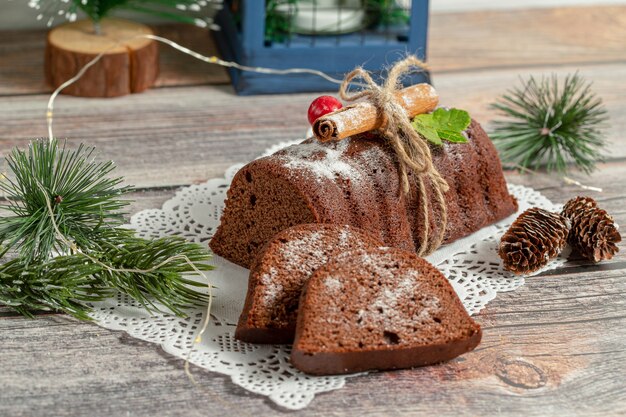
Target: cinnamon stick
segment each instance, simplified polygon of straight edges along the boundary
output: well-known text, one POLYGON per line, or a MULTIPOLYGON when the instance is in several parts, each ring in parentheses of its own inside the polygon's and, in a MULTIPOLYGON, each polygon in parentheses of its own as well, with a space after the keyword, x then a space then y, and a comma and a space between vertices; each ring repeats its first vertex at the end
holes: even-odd
MULTIPOLYGON (((386 120, 371 101, 361 101, 321 117, 313 123, 313 132, 317 139, 322 142, 342 140, 347 137, 377 129, 383 126, 386 120)), ((422 83, 395 92, 396 101, 405 109, 407 116, 411 118, 418 114, 426 113, 434 110, 438 104, 439 98, 437 92, 430 84, 422 83)))

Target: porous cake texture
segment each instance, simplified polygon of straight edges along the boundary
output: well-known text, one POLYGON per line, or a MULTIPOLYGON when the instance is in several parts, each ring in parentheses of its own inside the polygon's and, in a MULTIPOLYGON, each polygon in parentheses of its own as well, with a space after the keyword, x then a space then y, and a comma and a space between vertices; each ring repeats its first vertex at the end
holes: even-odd
POLYGON ((313 272, 333 256, 352 250, 364 250, 381 246, 382 242, 370 233, 347 225, 321 224, 303 224, 284 230, 273 237, 265 246, 251 267, 245 304, 234 337, 245 342, 278 344, 293 343, 299 298, 303 287, 313 272))
MULTIPOLYGON (((247 268, 261 249, 275 234, 292 226, 309 223, 346 224, 368 230, 388 246, 414 251, 420 245, 424 229, 424 223, 415 174, 409 172, 410 193, 403 193, 399 181, 396 157, 380 137, 360 136, 336 142, 321 143, 312 138, 247 164, 235 176, 230 187, 220 225, 210 243, 211 249, 218 255, 247 268)), ((449 243, 508 216, 517 210, 517 202, 508 192, 497 152, 487 135, 477 122, 473 121, 465 133, 470 142, 462 144, 445 142, 442 146, 431 146, 434 164, 451 188, 445 195, 448 216, 444 243, 449 243)), ((433 203, 432 185, 427 181, 426 188, 429 201, 429 229, 433 235, 443 226, 437 204, 433 203)))
POLYGON ((291 357, 292 365, 304 372, 317 375, 340 374, 372 370, 398 369, 433 364, 449 360, 475 348, 481 340, 481 328, 468 314, 449 282, 435 267, 413 253, 394 248, 377 248, 347 252, 334 258, 316 270, 308 281, 301 297, 295 337, 291 357))

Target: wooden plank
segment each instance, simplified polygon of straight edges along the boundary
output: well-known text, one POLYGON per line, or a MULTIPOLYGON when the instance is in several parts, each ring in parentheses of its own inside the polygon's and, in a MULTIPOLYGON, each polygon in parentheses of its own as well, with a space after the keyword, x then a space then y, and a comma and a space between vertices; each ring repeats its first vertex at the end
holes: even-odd
MULTIPOLYGON (((516 292, 499 294, 477 317, 484 330, 484 339, 477 350, 447 364, 420 369, 381 373, 350 379, 342 390, 319 395, 309 407, 298 414, 308 416, 387 415, 408 416, 430 414, 445 416, 467 415, 532 416, 558 415, 585 416, 619 415, 626 412, 624 376, 626 369, 626 279, 626 242, 621 242, 621 251, 614 260, 596 265, 575 261, 558 271, 527 279, 527 284, 516 292)), ((183 372, 183 362, 164 353, 154 345, 138 341, 120 332, 113 332, 63 316, 44 314, 33 320, 24 319, 0 310, 0 385, 0 415, 138 415, 204 416, 237 413, 241 415, 275 415, 279 410, 267 400, 238 388, 227 378, 193 367, 199 387, 192 386, 183 372)), ((626 163, 613 162, 602 166, 590 184, 606 187, 603 193, 592 193, 620 224, 626 224, 626 196, 622 179, 626 176, 626 163)), ((549 176, 532 176, 507 173, 509 181, 536 187, 555 202, 563 202, 580 191, 572 186, 564 186, 549 176)), ((174 193, 172 189, 135 192, 133 210, 159 206, 174 193)))
POLYGON ((488 10, 511 10, 537 8, 569 7, 574 6, 589 6, 622 5, 626 4, 625 0, 508 0, 505 2, 496 2, 489 0, 438 0, 431 2, 430 9, 432 14, 451 12, 457 13, 462 12, 488 10))
POLYGON ((608 113, 610 120, 604 131, 607 143, 605 154, 607 160, 620 160, 626 157, 626 138, 622 133, 626 127, 623 115, 626 114, 626 83, 620 83, 615 81, 626 75, 626 63, 617 63, 582 66, 540 67, 530 69, 518 68, 476 71, 459 73, 444 73, 434 77, 436 88, 440 95, 440 103, 447 106, 465 109, 489 131, 491 127, 491 121, 502 117, 489 107, 496 99, 514 86, 521 86, 520 77, 526 79, 531 75, 538 77, 545 75, 555 74, 562 78, 577 71, 588 81, 592 83, 592 89, 603 101, 608 113))
POLYGON ((436 72, 465 71, 478 69, 511 67, 524 68, 551 65, 581 65, 591 63, 622 61, 626 59, 626 6, 584 7, 469 12, 432 14, 429 37, 429 63, 435 72, 435 82, 437 82, 436 72))
MULTIPOLYGON (((612 261, 593 266, 575 259, 559 270, 528 279, 526 285, 514 293, 500 294, 477 318, 485 329, 484 339, 478 350, 442 366, 376 374, 350 379, 344 389, 318 396, 311 406, 298 415, 328 416, 431 415, 573 415, 598 416, 626 414, 626 385, 622 382, 626 369, 626 279, 626 242, 620 244, 621 251, 612 261)), ((0 415, 135 416, 276 415, 279 410, 268 401, 234 386, 229 379, 194 367, 199 387, 193 386, 184 375, 182 363, 150 344, 60 315, 40 315, 35 321, 16 317, 0 307, 0 415)), ((304 135, 306 109, 314 94, 235 98, 229 86, 164 88, 116 100, 88 100, 64 97, 58 100, 55 131, 75 144, 81 139, 98 146, 102 157, 116 159, 121 174, 140 187, 159 187, 135 193, 131 211, 159 206, 173 195, 177 186, 217 177, 232 163, 247 161, 272 144, 304 135)), ((557 203, 579 194, 590 194, 622 224, 626 224, 624 181, 626 175, 625 90, 626 64, 618 62, 582 66, 582 72, 605 100, 612 117, 610 159, 590 178, 574 176, 585 183, 605 188, 603 193, 587 192, 566 184, 554 176, 507 173, 509 181, 535 187, 557 203)), ((482 53, 501 67, 487 70, 476 64, 473 71, 461 73, 453 64, 433 77, 445 104, 465 108, 487 125, 494 117, 486 105, 510 86, 519 73, 552 72, 555 67, 507 68, 522 64, 498 49, 489 56, 491 39, 484 39, 482 53)), ((0 155, 33 136, 44 135, 45 95, 2 98, 0 102, 0 155)), ((20 40, 12 44, 0 37, 0 54, 9 44, 15 47, 7 57, 19 57, 20 40)), ((10 79, 20 85, 21 93, 43 91, 30 88, 27 77, 10 79)), ((590 63, 615 53, 613 42, 604 57, 589 49, 590 63)), ((535 33, 523 33, 513 28, 519 42, 536 37, 535 33)), ((564 62, 572 62, 565 47, 556 51, 564 62)), ((579 64, 560 67, 559 73, 572 72, 579 64)), ((532 19, 522 13, 520 22, 531 28, 532 19)), ((602 20, 604 26, 587 28, 611 30, 611 21, 602 20)), ((531 52, 519 51, 532 67, 531 52)), ((470 56, 460 48, 457 60, 470 56)), ((495 18, 487 23, 500 30, 495 18)), ((40 41, 26 37, 24 45, 40 41)), ((450 34, 462 34, 450 26, 450 34)), ((1 60, 0 79, 5 75, 1 60)), ((463 25, 461 14, 455 24, 463 25)), ((549 31, 545 37, 560 36, 549 31)), ((468 31, 478 38, 484 34, 468 31)), ((594 39, 578 39, 584 44, 594 39)))
MULTIPOLYGON (((470 11, 499 9, 497 10, 544 7, 563 7, 575 5, 588 5, 625 4, 624 0, 508 0, 504 2, 494 2, 490 0, 437 0, 430 3, 431 13, 470 11)), ((46 29, 46 19, 38 21, 36 17, 40 12, 25 6, 18 2, 5 2, 0 19, 0 28, 9 29, 46 29)), ((157 23, 167 21, 161 18, 129 12, 116 12, 115 14, 145 23, 157 23)), ((402 0, 402 4, 411 0, 402 0)), ((79 17, 84 16, 79 11, 79 17)), ((63 20, 54 20, 58 23, 63 20)))
MULTIPOLYGON (((312 96, 277 96, 271 99, 259 96, 242 98, 234 96, 230 87, 201 86, 152 90, 140 95, 127 96, 113 101, 102 99, 85 100, 71 97, 61 97, 57 104, 55 131, 59 137, 68 137, 71 144, 84 141, 99 148, 101 156, 115 160, 119 167, 119 173, 125 175, 129 182, 140 187, 169 186, 192 183, 223 175, 225 169, 232 164, 251 159, 273 144, 304 136, 307 125, 305 113, 312 96)), ((0 153, 5 154, 12 146, 25 144, 29 138, 45 135, 45 124, 28 123, 28 120, 42 120, 46 100, 45 96, 15 96, 4 99, 0 104, 0 153)))
MULTIPOLYGON (((0 90, 0 96, 24 94, 39 94, 52 91, 45 83, 43 71, 43 65, 46 31, 38 30, 26 30, 22 31, 0 31, 0 90)), ((181 85, 209 84, 222 84, 229 83, 230 79, 225 69, 217 66, 205 64, 179 52, 168 46, 160 46, 160 55, 161 71, 155 87, 165 87, 181 85)), ((212 55, 218 52, 212 38, 207 30, 186 25, 173 24, 155 26, 156 33, 205 55, 212 55)))
MULTIPOLYGON (((317 94, 240 97, 234 95, 230 86, 196 86, 150 90, 143 94, 123 97, 113 100, 60 97, 56 103, 54 131, 61 138, 67 137, 72 145, 82 141, 97 146, 102 157, 113 159, 128 182, 139 187, 177 186, 206 180, 223 174, 225 169, 235 163, 249 161, 268 147, 279 142, 303 138, 307 129, 306 112, 310 102, 317 94)), ((526 70, 501 69, 497 70, 435 75, 435 82, 443 104, 467 109, 474 117, 488 127, 495 114, 487 108, 493 100, 516 82, 519 74, 526 74, 526 70)), ((594 83, 594 89, 604 100, 611 117, 611 125, 607 131, 610 159, 626 158, 626 119, 621 115, 626 114, 626 83, 615 82, 616 79, 626 79, 626 63, 581 66, 580 73, 594 83)), ((0 154, 5 154, 14 145, 24 145, 30 138, 46 135, 45 117, 46 95, 9 96, 0 101, 0 154)), ((535 74, 550 73, 553 68, 543 67, 531 72, 535 74)), ((555 72, 562 75, 578 68, 566 66, 555 72)))
MULTIPOLYGON (((214 84, 230 84, 230 78, 226 69, 222 67, 207 64, 165 45, 161 44, 160 48, 161 58, 161 72, 156 84, 157 87, 169 87, 183 85, 214 84)), ((173 24, 162 24, 154 26, 158 35, 180 44, 201 54, 208 56, 219 54, 213 38, 208 30, 189 25, 173 24)))
MULTIPOLYGON (((524 287, 513 293, 501 294, 477 318, 484 328, 484 339, 477 350, 443 365, 419 369, 374 374, 351 379, 342 390, 319 395, 309 408, 298 414, 307 416, 382 415, 412 416, 434 413, 442 416, 465 415, 534 416, 554 415, 591 416, 617 415, 626 412, 624 376, 626 369, 626 349, 622 341, 626 335, 626 282, 621 271, 530 278, 524 287)), ((0 318, 0 365, 3 370, 0 394, 0 414, 5 415, 146 415, 199 416, 237 413, 241 415, 276 415, 276 407, 264 399, 234 386, 228 379, 197 368, 192 368, 200 387, 195 387, 185 378, 182 361, 162 353, 153 345, 135 340, 120 332, 113 332, 61 316, 42 316, 35 320, 0 318)))

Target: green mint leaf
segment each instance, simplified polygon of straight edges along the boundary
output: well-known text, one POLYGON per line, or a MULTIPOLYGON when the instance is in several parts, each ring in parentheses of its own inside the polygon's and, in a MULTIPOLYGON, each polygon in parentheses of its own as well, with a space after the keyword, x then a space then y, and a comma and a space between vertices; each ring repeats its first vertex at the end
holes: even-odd
POLYGON ((456 143, 467 143, 468 141, 466 137, 461 133, 453 131, 444 130, 440 130, 439 129, 438 134, 441 139, 456 143))
POLYGON ((429 141, 435 144, 439 145, 443 144, 436 130, 433 126, 433 118, 432 114, 420 114, 413 120, 412 124, 416 131, 425 138, 429 141))
POLYGON ((467 111, 456 109, 448 109, 440 108, 429 114, 421 114, 416 116, 413 120, 412 124, 417 132, 429 141, 435 144, 442 144, 442 140, 445 140, 456 143, 467 143, 467 138, 463 135, 463 131, 468 127, 471 122, 471 118, 467 111))
POLYGON ((469 126, 471 119, 469 115, 466 111, 453 108, 448 110, 442 108, 438 108, 433 113, 433 120, 437 123, 439 128, 443 130, 457 131, 459 132, 465 130, 469 126))

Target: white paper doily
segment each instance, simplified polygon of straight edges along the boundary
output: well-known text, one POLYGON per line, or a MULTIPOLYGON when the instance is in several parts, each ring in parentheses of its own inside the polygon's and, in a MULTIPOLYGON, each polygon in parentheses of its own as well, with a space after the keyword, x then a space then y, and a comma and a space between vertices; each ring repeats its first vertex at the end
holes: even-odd
MULTIPOLYGON (((193 343, 203 321, 205 312, 201 309, 189 311, 189 318, 184 319, 165 314, 151 315, 127 297, 122 295, 94 304, 93 318, 100 326, 114 330, 123 330, 133 337, 146 341, 160 344, 165 351, 180 358, 186 358, 191 347, 190 362, 208 370, 229 375, 234 383, 249 391, 267 396, 277 404, 288 409, 302 409, 313 400, 315 394, 341 388, 349 376, 313 377, 301 373, 289 364, 289 346, 274 346, 247 344, 234 339, 234 331, 246 295, 248 271, 216 256, 210 261, 217 267, 207 274, 215 288, 210 324, 199 345, 193 343)), ((501 291, 513 291, 524 284, 524 278, 515 276, 503 270, 497 252, 497 245, 500 237, 520 212, 533 206, 555 211, 561 209, 539 193, 523 186, 509 185, 510 192, 518 199, 521 211, 495 225, 483 229, 470 236, 443 247, 427 258, 448 277, 470 314, 476 314, 501 291)), ((230 167, 223 178, 212 179, 203 184, 183 188, 160 209, 145 210, 134 215, 130 224, 141 236, 154 238, 167 235, 182 235, 191 241, 207 244, 219 223, 226 193, 232 178, 243 164, 230 167)), ((558 267, 566 261, 563 255, 550 263, 544 270, 558 267)), ((268 149, 263 155, 269 154, 292 143, 284 143, 268 149)))

